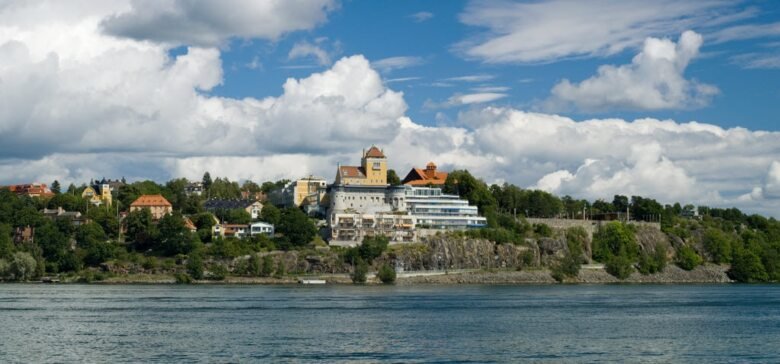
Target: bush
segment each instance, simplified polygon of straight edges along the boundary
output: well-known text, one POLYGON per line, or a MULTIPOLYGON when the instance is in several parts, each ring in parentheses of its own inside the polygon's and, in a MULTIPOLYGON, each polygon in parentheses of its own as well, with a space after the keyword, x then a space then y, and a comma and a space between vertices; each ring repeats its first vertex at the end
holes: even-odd
POLYGON ((634 233, 631 227, 619 222, 611 222, 599 227, 593 238, 593 259, 600 262, 607 262, 611 256, 623 255, 630 260, 638 259, 638 247, 634 233))
POLYGON ((193 254, 188 258, 186 266, 188 274, 194 279, 198 280, 203 278, 204 272, 204 266, 202 257, 198 254, 193 254))
POLYGON ((260 276, 261 274, 262 262, 260 258, 257 254, 253 254, 250 258, 248 262, 247 270, 246 274, 253 276, 260 276))
POLYGON ((630 259, 624 255, 616 255, 618 256, 613 256, 608 259, 605 265, 605 268, 608 273, 622 280, 628 278, 633 271, 632 263, 630 259))
POLYGON ((521 255, 522 268, 528 267, 533 265, 535 259, 535 255, 533 251, 529 249, 524 252, 521 255))
POLYGON ((227 267, 223 264, 219 263, 216 263, 211 267, 209 279, 214 280, 223 280, 227 277, 228 273, 227 267))
POLYGON ((709 252, 712 257, 713 262, 720 264, 721 263, 730 263, 732 256, 732 241, 731 236, 718 229, 710 228, 706 232, 703 238, 703 242, 705 249, 709 252))
POLYGON ((142 267, 147 270, 151 270, 157 268, 158 264, 159 265, 156 257, 150 256, 145 259, 142 264, 142 267))
POLYGON ((366 262, 361 259, 358 259, 357 263, 351 276, 353 283, 360 284, 365 283, 367 280, 368 266, 366 262))
POLYGON ((274 270, 273 263, 273 258, 269 255, 267 255, 263 257, 262 262, 262 266, 260 276, 264 277, 268 277, 271 276, 274 270))
POLYGON ((394 283, 396 279, 396 273, 394 269, 387 264, 383 264, 380 268, 378 272, 378 277, 382 283, 389 284, 394 283))
POLYGON ((27 281, 31 279, 35 276, 35 270, 37 263, 30 253, 20 252, 16 252, 11 257, 11 261, 8 266, 7 274, 11 280, 20 281, 27 281))
POLYGON ((374 237, 365 237, 362 242, 358 249, 359 254, 361 258, 370 264, 373 260, 381 255, 387 248, 389 244, 389 239, 385 236, 376 236, 374 237))
POLYGON ((769 279, 768 275, 759 257, 751 251, 746 250, 740 252, 734 256, 731 268, 728 272, 729 277, 739 282, 763 282, 769 279))
POLYGON ((552 229, 548 225, 541 223, 539 224, 534 224, 533 227, 534 231, 538 236, 543 237, 551 237, 553 233, 552 229))
POLYGON ((688 246, 682 246, 679 250, 676 264, 681 268, 685 270, 691 270, 702 263, 702 258, 696 253, 694 249, 688 246))
POLYGON ((178 284, 188 284, 192 283, 192 279, 189 275, 182 273, 177 273, 174 275, 175 281, 178 284))
POLYGON ((275 270, 274 277, 277 278, 282 278, 286 273, 286 269, 283 261, 280 259, 277 263, 276 272, 275 270))
POLYGON ((653 274, 661 271, 665 268, 667 261, 667 246, 663 244, 656 245, 653 255, 642 252, 640 255, 638 267, 639 272, 644 275, 653 274))

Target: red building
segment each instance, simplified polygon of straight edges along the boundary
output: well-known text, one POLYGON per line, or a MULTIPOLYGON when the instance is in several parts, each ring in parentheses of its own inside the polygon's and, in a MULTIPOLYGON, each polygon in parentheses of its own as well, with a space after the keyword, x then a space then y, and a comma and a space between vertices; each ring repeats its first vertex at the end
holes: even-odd
POLYGON ((18 195, 23 195, 31 197, 50 197, 55 194, 48 188, 46 184, 38 183, 33 183, 31 184, 24 184, 14 185, 8 186, 9 190, 14 193, 18 195))

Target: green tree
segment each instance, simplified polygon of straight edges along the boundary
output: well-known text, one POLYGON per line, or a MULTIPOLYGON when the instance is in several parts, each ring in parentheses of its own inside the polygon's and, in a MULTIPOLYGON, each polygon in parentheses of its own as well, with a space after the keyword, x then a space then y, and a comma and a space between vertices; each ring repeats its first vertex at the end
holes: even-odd
POLYGON ((204 266, 203 259, 200 254, 191 254, 187 260, 186 266, 188 274, 194 279, 198 280, 203 278, 204 270, 204 266))
POLYGON ((211 176, 209 172, 205 172, 202 178, 202 182, 204 190, 207 191, 209 190, 213 182, 211 176))
POLYGON ((713 262, 720 264, 721 263, 728 263, 731 261, 732 249, 732 238, 718 228, 708 228, 703 237, 703 242, 705 249, 709 252, 712 257, 713 262))
POLYGON ((389 244, 389 240, 388 237, 381 235, 377 236, 371 237, 365 236, 361 244, 358 248, 358 251, 361 258, 369 264, 371 264, 375 258, 379 257, 387 248, 389 244))
POLYGON ((631 260, 627 256, 623 255, 617 255, 609 257, 605 265, 605 270, 610 274, 622 280, 628 278, 633 271, 633 266, 631 260))
POLYGON ((51 190, 54 194, 58 194, 57 195, 61 193, 61 186, 59 181, 58 180, 54 180, 51 186, 51 190))
POLYGON ((593 257, 595 261, 606 262, 611 256, 623 255, 628 259, 632 261, 638 257, 638 247, 633 230, 625 224, 618 222, 611 222, 599 227, 593 238, 593 257))
POLYGON ((667 263, 667 259, 668 245, 659 243, 655 247, 655 251, 651 254, 644 252, 640 253, 638 265, 638 269, 640 273, 645 275, 652 274, 663 271, 667 263))
POLYGON ((730 270, 727 272, 730 278, 739 282, 763 282, 769 279, 768 275, 758 255, 748 250, 743 250, 735 255, 730 270))
POLYGON ((227 211, 226 218, 224 219, 233 224, 249 224, 251 221, 251 214, 243 209, 231 209, 227 211))
POLYGON ((286 269, 283 260, 282 261, 281 259, 277 261, 277 266, 274 275, 277 278, 282 278, 286 273, 286 269))
POLYGON ((681 268, 687 270, 691 270, 702 263, 702 258, 698 255, 694 249, 686 245, 682 247, 678 250, 677 259, 677 265, 681 268))
POLYGON ((265 203, 260 213, 260 220, 276 226, 278 225, 281 219, 281 211, 277 207, 269 203, 265 203))
POLYGON ((383 264, 379 269, 377 275, 381 282, 387 284, 391 284, 395 282, 396 278, 396 272, 391 266, 387 264, 383 264))
POLYGON ((10 258, 14 250, 14 246, 11 235, 12 233, 12 229, 10 225, 6 224, 0 224, 0 259, 10 258))
POLYGON ((89 266, 98 266, 102 263, 114 258, 115 248, 111 243, 100 241, 89 241, 84 247, 84 253, 83 262, 89 266))
POLYGON ((127 241, 132 242, 137 248, 144 249, 151 247, 158 235, 156 226, 154 226, 151 211, 147 208, 146 208, 130 212, 127 216, 125 221, 127 229, 127 241))
POLYGON ((351 276, 353 283, 360 284, 365 283, 367 280, 368 269, 368 265, 363 259, 358 259, 354 268, 353 272, 351 276))
POLYGON ((37 262, 28 252, 17 252, 12 255, 7 274, 10 275, 11 280, 22 281, 26 281, 32 279, 36 274, 36 268, 37 262))
POLYGON ((484 214, 489 210, 495 209, 496 202, 495 198, 484 182, 475 178, 466 170, 457 170, 448 174, 448 176, 442 189, 448 193, 453 193, 465 198, 472 204, 477 206, 480 212, 484 214))
POLYGON ((54 272, 68 270, 60 265, 64 265, 69 266, 73 265, 68 239, 68 237, 56 228, 54 224, 49 222, 45 224, 36 230, 36 243, 42 250, 42 254, 47 262, 47 270, 54 272))
POLYGON ((186 227, 183 219, 180 213, 176 212, 174 213, 165 215, 159 222, 158 228, 160 233, 160 247, 164 253, 170 256, 178 254, 188 254, 198 248, 199 242, 196 235, 192 234, 186 227))
POLYGON ((553 278, 559 281, 563 281, 567 277, 576 277, 578 274, 581 266, 583 253, 583 246, 587 243, 588 233, 581 227, 574 227, 566 230, 567 250, 563 258, 553 267, 552 272, 553 278))
POLYGON ((106 235, 101 226, 94 222, 90 222, 83 224, 76 229, 75 237, 76 241, 79 246, 84 247, 90 244, 95 243, 105 242, 107 239, 106 235))
POLYGON ((262 266, 262 262, 260 258, 257 254, 252 254, 248 262, 247 273, 252 276, 260 276, 261 274, 262 266))
POLYGON ((262 265, 261 274, 259 274, 263 277, 269 277, 273 274, 274 268, 273 264, 274 264, 273 258, 269 255, 265 255, 262 260, 262 265))
POLYGON ((317 228, 307 215, 297 208, 286 208, 281 211, 281 216, 279 224, 276 228, 276 232, 283 234, 289 241, 292 246, 303 246, 309 243, 317 233, 317 228))
POLYGON ((387 183, 392 186, 396 186, 401 185, 401 180, 398 175, 397 175, 395 170, 391 169, 387 169, 387 183))

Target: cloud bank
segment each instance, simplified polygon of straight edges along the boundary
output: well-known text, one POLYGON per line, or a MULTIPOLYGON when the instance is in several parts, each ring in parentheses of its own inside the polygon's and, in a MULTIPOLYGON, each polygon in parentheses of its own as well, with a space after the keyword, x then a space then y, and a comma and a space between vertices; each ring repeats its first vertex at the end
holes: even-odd
MULTIPOLYGON (((118 37, 105 30, 105 22, 129 11, 137 3, 121 2, 80 8, 83 13, 42 13, 34 6, 7 7, 0 10, 0 134, 0 184, 39 181, 83 182, 96 177, 163 180, 173 177, 200 178, 207 169, 215 176, 259 181, 315 174, 333 178, 336 163, 356 163, 362 149, 374 143, 384 148, 392 167, 401 173, 432 160, 445 169, 466 168, 491 183, 504 181, 584 198, 610 198, 614 194, 639 194, 661 200, 736 206, 776 216, 780 202, 780 133, 723 128, 705 123, 649 119, 632 120, 608 119, 575 120, 554 114, 528 112, 508 107, 474 106, 451 125, 427 126, 408 118, 403 93, 394 91, 365 57, 357 55, 337 59, 328 69, 297 79, 288 79, 277 96, 238 99, 210 95, 210 91, 223 82, 222 52, 215 46, 189 46, 183 54, 171 57, 169 41, 118 37)), ((659 52, 672 68, 691 59, 697 45, 694 38, 674 44, 660 39, 659 52)), ((497 96, 484 94, 459 100, 476 104, 497 96)), ((487 81, 488 77, 472 77, 461 81, 487 81)))

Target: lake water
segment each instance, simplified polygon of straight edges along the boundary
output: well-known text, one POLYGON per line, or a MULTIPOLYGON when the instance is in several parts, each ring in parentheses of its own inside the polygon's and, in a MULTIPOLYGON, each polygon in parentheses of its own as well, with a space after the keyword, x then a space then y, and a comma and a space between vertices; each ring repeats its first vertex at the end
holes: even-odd
POLYGON ((272 362, 514 362, 523 361, 560 362, 626 361, 657 362, 780 362, 780 286, 758 285, 708 285, 442 286, 255 286, 36 285, 0 284, 0 362, 272 362))

